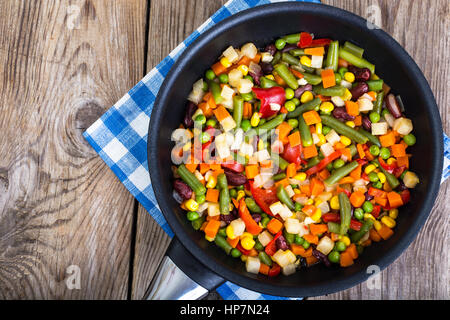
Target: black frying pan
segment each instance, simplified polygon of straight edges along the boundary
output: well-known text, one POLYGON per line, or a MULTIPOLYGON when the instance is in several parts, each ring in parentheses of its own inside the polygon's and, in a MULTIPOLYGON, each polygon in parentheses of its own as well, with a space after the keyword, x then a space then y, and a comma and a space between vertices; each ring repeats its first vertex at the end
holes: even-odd
POLYGON ((366 20, 351 13, 330 6, 289 2, 262 6, 247 10, 226 19, 209 30, 188 47, 169 72, 159 92, 151 118, 148 143, 148 161, 153 188, 160 208, 175 234, 168 252, 174 262, 190 277, 207 289, 211 289, 226 280, 246 288, 264 293, 281 296, 310 296, 327 294, 351 287, 367 279, 370 275, 367 271, 368 266, 375 265, 382 270, 395 260, 415 238, 430 213, 439 189, 443 155, 442 124, 434 97, 425 78, 416 64, 403 48, 382 29, 368 29, 366 20), (298 271, 293 275, 273 278, 246 273, 244 264, 240 260, 226 256, 222 250, 204 239, 203 233, 193 230, 184 213, 172 196, 172 179, 170 150, 174 146, 170 139, 171 133, 181 122, 185 113, 186 99, 193 85, 216 60, 222 51, 230 45, 237 47, 250 41, 262 47, 282 35, 299 32, 307 31, 321 37, 350 41, 365 48, 365 58, 376 65, 376 73, 388 83, 396 94, 400 94, 407 110, 407 116, 413 120, 417 143, 411 150, 413 154, 410 168, 420 176, 420 183, 412 192, 411 202, 401 209, 394 235, 389 239, 366 248, 364 252, 351 267, 341 268, 337 266, 328 268, 321 264, 298 271))

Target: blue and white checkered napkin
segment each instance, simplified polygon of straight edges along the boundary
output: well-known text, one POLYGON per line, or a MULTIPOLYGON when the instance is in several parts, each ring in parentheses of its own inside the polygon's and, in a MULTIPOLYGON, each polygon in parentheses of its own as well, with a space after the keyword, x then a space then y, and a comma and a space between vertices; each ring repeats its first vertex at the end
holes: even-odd
MULTIPOLYGON (((256 6, 281 1, 279 0, 230 0, 177 47, 158 65, 113 106, 83 134, 86 139, 131 193, 146 209, 169 236, 173 238, 173 233, 163 216, 159 208, 153 192, 148 171, 147 154, 147 132, 153 105, 159 89, 165 77, 181 53, 202 33, 222 20, 240 11, 256 6)), ((265 295, 239 287, 229 282, 220 286, 217 290, 222 297, 227 300, 236 300, 243 299, 247 300, 286 299, 278 297, 265 295)), ((450 139, 445 135, 445 160, 442 181, 450 175, 450 139)), ((291 1, 320 2, 319 0, 289 0, 291 1)))

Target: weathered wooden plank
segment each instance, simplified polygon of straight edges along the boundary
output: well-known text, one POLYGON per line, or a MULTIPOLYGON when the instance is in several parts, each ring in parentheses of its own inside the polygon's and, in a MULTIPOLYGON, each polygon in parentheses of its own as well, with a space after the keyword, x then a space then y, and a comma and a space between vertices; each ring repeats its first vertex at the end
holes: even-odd
MULTIPOLYGON (((226 2, 224 1, 192 0, 178 0, 174 1, 154 0, 151 3, 149 26, 147 66, 148 72, 154 67, 166 56, 181 42, 226 2)), ((143 296, 170 241, 169 237, 165 233, 154 221, 142 206, 139 206, 138 213, 133 278, 132 293, 132 299, 141 299, 143 296)))
POLYGON ((83 138, 81 133, 139 80, 143 73, 144 57, 146 0, 95 1, 91 0, 67 1, 4 1, 0 3, 0 125, 2 129, 0 140, 0 247, 0 299, 123 299, 127 297, 132 214, 135 203, 133 198, 83 138), (64 281, 70 279, 67 267, 77 265, 80 271, 80 288, 71 290, 64 281))

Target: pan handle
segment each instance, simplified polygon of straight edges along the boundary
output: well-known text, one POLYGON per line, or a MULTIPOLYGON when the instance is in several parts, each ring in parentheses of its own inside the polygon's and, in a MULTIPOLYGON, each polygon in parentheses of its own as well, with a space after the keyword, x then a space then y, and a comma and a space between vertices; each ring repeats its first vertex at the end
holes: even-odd
POLYGON ((209 269, 200 262, 189 252, 186 249, 175 236, 171 242, 166 252, 165 256, 162 260, 152 281, 143 299, 148 300, 189 300, 200 299, 207 295, 207 293, 222 284, 225 280, 209 269))

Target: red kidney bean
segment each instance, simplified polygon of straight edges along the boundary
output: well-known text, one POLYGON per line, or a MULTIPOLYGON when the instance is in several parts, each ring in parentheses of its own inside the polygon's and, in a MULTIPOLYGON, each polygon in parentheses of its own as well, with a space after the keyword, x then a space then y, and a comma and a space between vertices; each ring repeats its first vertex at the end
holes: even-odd
POLYGON ((350 91, 352 95, 352 100, 356 101, 361 96, 369 91, 369 87, 367 83, 363 82, 358 82, 354 88, 350 89, 350 91))
POLYGON ((372 124, 368 116, 364 115, 362 118, 362 124, 364 129, 368 131, 371 131, 371 124, 372 124))
POLYGON ((324 263, 327 267, 331 266, 331 264, 329 260, 328 261, 328 257, 319 251, 315 249, 312 250, 312 255, 319 260, 324 263))
POLYGON ((238 186, 243 185, 247 182, 247 178, 242 174, 233 172, 229 170, 225 169, 224 172, 227 178, 227 181, 229 185, 234 186, 238 186))
POLYGON ((261 221, 261 215, 256 213, 251 215, 253 216, 252 217, 255 222, 258 223, 261 221))
POLYGON ((285 250, 289 249, 289 247, 285 238, 281 234, 281 236, 277 238, 275 242, 276 244, 277 249, 285 250))
POLYGON ((272 64, 270 63, 265 62, 261 62, 260 64, 262 72, 266 75, 271 74, 273 72, 274 68, 272 64))
POLYGON ((264 74, 263 75, 262 68, 258 73, 250 72, 249 71, 249 75, 253 78, 255 84, 259 86, 260 84, 260 79, 264 74))
POLYGON ((370 79, 371 75, 371 71, 367 68, 360 68, 353 66, 349 66, 348 69, 351 72, 355 75, 355 80, 359 82, 362 81, 367 81, 370 79))
POLYGON ((295 97, 298 99, 300 99, 302 94, 307 91, 312 91, 313 89, 312 85, 311 84, 307 84, 307 85, 300 86, 299 88, 295 90, 295 97))
POLYGON ((220 214, 220 221, 224 221, 227 225, 231 223, 234 220, 238 218, 238 212, 236 208, 234 206, 233 209, 230 213, 231 214, 225 215, 220 214))
POLYGON ((349 115, 344 107, 335 107, 332 113, 335 118, 341 121, 351 121, 355 119, 355 118, 356 117, 349 115))
POLYGON ((192 102, 189 102, 186 108, 186 111, 185 116, 183 121, 184 125, 186 128, 190 128, 194 126, 194 121, 192 118, 197 108, 197 105, 192 102))
POLYGON ((373 196, 369 194, 368 193, 367 191, 365 194, 365 199, 366 201, 370 201, 374 199, 374 196, 373 196))
POLYGON ((296 49, 298 48, 296 44, 286 44, 286 45, 281 51, 282 53, 292 51, 290 50, 296 49))
POLYGON ((392 94, 388 94, 388 95, 385 100, 386 104, 386 106, 391 114, 396 118, 400 118, 402 115, 399 104, 398 103, 395 96, 392 94))
POLYGON ((178 180, 175 180, 173 185, 175 190, 180 196, 186 200, 191 198, 193 192, 191 188, 181 180, 177 179, 178 180))
POLYGON ((270 53, 273 57, 277 51, 276 46, 274 44, 270 44, 265 47, 264 51, 270 53))

